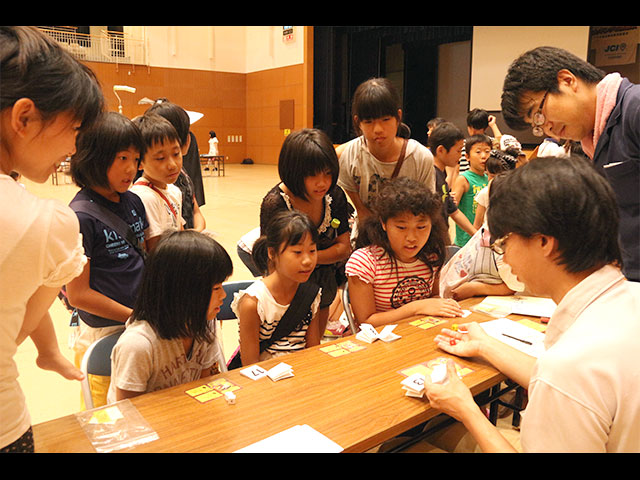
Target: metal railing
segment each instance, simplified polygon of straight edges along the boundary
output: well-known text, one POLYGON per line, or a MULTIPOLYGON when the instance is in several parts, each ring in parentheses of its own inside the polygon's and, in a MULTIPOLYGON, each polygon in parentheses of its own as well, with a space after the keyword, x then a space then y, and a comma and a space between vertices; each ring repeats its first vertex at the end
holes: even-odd
POLYGON ((78 33, 76 27, 55 26, 57 27, 38 27, 38 29, 58 42, 79 60, 124 64, 135 64, 146 65, 146 58, 143 40, 133 38, 126 33, 102 30, 100 35, 78 33))

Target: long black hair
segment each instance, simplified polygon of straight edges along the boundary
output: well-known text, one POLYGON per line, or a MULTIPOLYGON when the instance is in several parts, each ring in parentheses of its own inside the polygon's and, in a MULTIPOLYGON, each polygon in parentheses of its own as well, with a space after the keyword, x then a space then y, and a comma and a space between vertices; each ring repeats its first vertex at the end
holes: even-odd
POLYGON ((139 292, 132 315, 133 319, 147 321, 154 329, 160 338, 171 339, 191 337, 197 340, 210 342, 213 338, 206 318, 213 287, 223 282, 232 274, 233 268, 232 260, 226 251, 216 240, 205 234, 191 230, 166 232, 148 258, 139 292))

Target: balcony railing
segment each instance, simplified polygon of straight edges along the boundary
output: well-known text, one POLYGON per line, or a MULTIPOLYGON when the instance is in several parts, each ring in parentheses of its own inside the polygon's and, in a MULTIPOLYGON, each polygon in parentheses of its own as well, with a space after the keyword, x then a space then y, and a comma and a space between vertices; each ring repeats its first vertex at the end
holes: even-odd
POLYGON ((133 38, 126 33, 102 30, 100 35, 78 33, 75 27, 39 27, 41 31, 58 42, 79 60, 123 64, 135 64, 146 65, 146 58, 143 40, 133 38))

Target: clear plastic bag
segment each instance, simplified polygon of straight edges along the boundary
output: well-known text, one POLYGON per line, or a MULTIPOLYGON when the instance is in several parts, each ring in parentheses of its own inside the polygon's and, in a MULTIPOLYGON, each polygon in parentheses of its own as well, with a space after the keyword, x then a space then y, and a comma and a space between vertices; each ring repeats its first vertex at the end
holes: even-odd
POLYGON ((159 439, 157 434, 130 401, 127 399, 108 405, 76 413, 75 415, 84 431, 98 453, 106 453, 132 447, 159 439))

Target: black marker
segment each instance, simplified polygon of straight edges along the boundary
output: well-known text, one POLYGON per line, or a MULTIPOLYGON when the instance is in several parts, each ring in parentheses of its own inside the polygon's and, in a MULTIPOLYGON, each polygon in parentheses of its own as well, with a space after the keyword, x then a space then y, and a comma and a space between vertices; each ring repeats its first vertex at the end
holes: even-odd
POLYGON ((532 343, 526 340, 521 339, 507 334, 502 333, 503 336, 516 340, 529 345, 532 345, 532 343))

